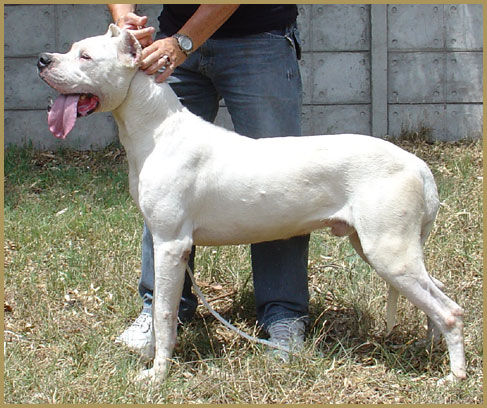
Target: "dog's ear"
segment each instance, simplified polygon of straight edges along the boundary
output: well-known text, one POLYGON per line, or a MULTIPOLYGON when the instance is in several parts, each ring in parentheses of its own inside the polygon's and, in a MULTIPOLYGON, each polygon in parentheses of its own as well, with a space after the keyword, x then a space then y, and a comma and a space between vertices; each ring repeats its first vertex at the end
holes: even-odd
POLYGON ((120 34, 121 30, 118 26, 114 24, 110 24, 108 30, 106 34, 109 37, 118 37, 120 34))
POLYGON ((142 48, 140 44, 133 34, 126 30, 121 30, 115 26, 119 30, 118 35, 120 37, 118 51, 118 56, 119 60, 129 67, 134 68, 140 64, 141 60, 142 48))

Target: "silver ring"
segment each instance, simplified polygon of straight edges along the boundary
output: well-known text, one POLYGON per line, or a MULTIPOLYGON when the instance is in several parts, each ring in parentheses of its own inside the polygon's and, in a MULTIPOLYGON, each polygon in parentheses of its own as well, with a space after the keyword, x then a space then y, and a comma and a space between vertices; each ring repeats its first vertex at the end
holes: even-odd
POLYGON ((160 61, 162 60, 164 64, 165 65, 169 65, 170 61, 169 56, 165 55, 164 55, 158 60, 160 61))
POLYGON ((167 67, 170 63, 169 56, 165 55, 164 55, 158 60, 163 62, 163 66, 156 71, 161 74, 165 72, 167 68, 167 67))
POLYGON ((160 68, 156 71, 161 74, 164 73, 170 64, 171 63, 170 60, 169 56, 165 55, 164 55, 158 60, 161 61, 161 59, 164 65, 160 68))

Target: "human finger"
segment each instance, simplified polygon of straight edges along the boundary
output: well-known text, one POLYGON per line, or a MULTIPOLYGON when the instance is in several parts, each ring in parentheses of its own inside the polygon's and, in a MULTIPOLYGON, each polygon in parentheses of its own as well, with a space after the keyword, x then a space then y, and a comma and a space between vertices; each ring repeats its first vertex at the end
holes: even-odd
POLYGON ((156 71, 159 73, 155 76, 155 80, 157 83, 161 83, 167 80, 168 77, 173 73, 174 69, 168 66, 166 69, 161 72, 160 71, 156 71))
POLYGON ((153 35, 155 32, 155 28, 153 27, 146 27, 144 28, 136 29, 132 29, 130 30, 131 32, 139 42, 143 48, 147 47, 153 43, 153 35))
POLYGON ((119 18, 116 23, 120 28, 133 29, 144 27, 147 22, 148 18, 147 16, 140 16, 132 12, 130 12, 126 14, 126 15, 119 18))

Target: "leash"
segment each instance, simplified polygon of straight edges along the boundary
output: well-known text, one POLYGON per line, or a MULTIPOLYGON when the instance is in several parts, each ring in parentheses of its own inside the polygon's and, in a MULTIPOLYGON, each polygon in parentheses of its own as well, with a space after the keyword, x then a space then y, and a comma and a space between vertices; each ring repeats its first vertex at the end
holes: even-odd
POLYGON ((251 336, 237 328, 226 320, 217 312, 210 306, 205 297, 198 286, 196 282, 190 267, 187 264, 186 270, 189 275, 196 293, 200 298, 203 304, 213 316, 225 326, 229 329, 235 332, 239 335, 251 342, 255 343, 259 343, 288 353, 293 354, 288 347, 280 345, 276 343, 267 340, 261 339, 251 336))

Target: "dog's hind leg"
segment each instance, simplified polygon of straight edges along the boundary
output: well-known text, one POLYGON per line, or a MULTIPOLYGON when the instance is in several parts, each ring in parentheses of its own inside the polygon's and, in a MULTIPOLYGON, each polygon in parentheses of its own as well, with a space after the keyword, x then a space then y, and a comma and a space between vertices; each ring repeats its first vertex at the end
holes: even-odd
POLYGON ((399 293, 393 286, 389 285, 388 290, 388 296, 386 310, 386 336, 390 335, 395 325, 397 309, 397 305, 398 301, 399 293))
MULTIPOLYGON (((389 285, 388 291, 388 295, 386 313, 386 322, 387 326, 386 332, 386 336, 390 335, 395 325, 395 319, 397 311, 397 305, 398 301, 399 293, 393 286, 389 285)), ((441 332, 436 326, 432 320, 427 315, 427 338, 425 343, 424 341, 424 345, 427 345, 433 341, 436 344, 440 342, 441 336, 441 332)), ((430 277, 439 289, 442 290, 444 285, 439 281, 431 276, 430 277)), ((419 341, 423 343, 423 340, 419 341)))
MULTIPOLYGON (((431 344, 432 341, 435 345, 439 343, 441 339, 441 331, 428 316, 427 319, 427 336, 423 344, 423 345, 427 346, 431 344)), ((442 282, 430 275, 430 277, 438 288, 443 292, 444 286, 442 282)), ((420 344, 421 346, 421 341, 420 344)))
MULTIPOLYGON (((414 231, 414 225, 410 229, 405 223, 398 229, 393 227, 376 239, 361 240, 364 249, 364 253, 369 261, 383 279, 396 290, 424 312, 431 319, 433 323, 444 336, 448 347, 452 374, 457 378, 462 379, 466 377, 465 360, 463 338, 463 309, 444 294, 428 274, 425 269, 421 244, 419 238, 416 243, 412 237, 418 236, 414 231)), ((450 375, 448 379, 454 378, 450 375)))
MULTIPOLYGON (((397 303, 399 294, 397 290, 393 287, 389 285, 388 296, 386 308, 386 336, 388 336, 392 331, 395 324, 395 318, 397 310, 397 303)), ((364 253, 360 240, 356 231, 349 235, 349 240, 355 250, 359 255, 366 263, 371 264, 367 258, 364 253)))

